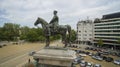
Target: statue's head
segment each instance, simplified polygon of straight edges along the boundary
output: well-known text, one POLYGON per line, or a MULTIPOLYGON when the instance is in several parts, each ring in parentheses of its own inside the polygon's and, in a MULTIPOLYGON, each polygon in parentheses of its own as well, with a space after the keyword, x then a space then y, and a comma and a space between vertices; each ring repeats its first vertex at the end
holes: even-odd
POLYGON ((55 16, 57 13, 57 11, 55 9, 53 13, 54 13, 55 16))
POLYGON ((36 27, 37 25, 39 20, 39 16, 34 24, 36 27))

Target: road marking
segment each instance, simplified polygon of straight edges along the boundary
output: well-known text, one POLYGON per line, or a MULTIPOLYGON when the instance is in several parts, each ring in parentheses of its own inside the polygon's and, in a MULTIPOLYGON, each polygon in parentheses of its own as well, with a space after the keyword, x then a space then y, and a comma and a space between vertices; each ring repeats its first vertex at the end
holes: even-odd
POLYGON ((3 65, 13 61, 17 59, 25 56, 26 55, 27 55, 27 53, 22 55, 12 59, 2 63, 0 65, 3 65))

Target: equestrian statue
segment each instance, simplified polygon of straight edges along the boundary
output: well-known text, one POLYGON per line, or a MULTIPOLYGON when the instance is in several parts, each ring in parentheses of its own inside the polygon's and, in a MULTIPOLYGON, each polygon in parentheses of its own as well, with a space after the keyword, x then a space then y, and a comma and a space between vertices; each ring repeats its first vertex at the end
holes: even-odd
POLYGON ((48 47, 50 43, 50 36, 56 35, 59 34, 62 36, 62 42, 66 45, 63 47, 66 47, 70 45, 70 38, 71 30, 71 26, 69 25, 60 25, 58 24, 59 20, 58 15, 57 17, 57 12, 56 9, 53 13, 54 15, 51 21, 49 22, 51 23, 46 23, 48 22, 43 19, 39 17, 38 18, 34 24, 36 26, 39 24, 41 24, 46 38, 46 46, 44 47, 48 47), (68 33, 68 39, 67 36, 67 31, 68 33))

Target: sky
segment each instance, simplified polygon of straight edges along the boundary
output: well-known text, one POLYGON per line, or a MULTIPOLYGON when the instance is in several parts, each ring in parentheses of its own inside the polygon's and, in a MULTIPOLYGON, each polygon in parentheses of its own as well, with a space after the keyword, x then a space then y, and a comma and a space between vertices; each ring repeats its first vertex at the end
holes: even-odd
POLYGON ((38 17, 40 17, 47 21, 49 23, 53 16, 53 11, 56 10, 58 11, 59 23, 60 25, 64 25, 69 24, 74 29, 76 29, 76 25, 78 21, 82 20, 86 20, 88 18, 94 20, 96 18, 101 18, 102 16, 103 15, 118 12, 120 12, 120 0, 0 0, 0 26, 3 26, 5 22, 6 23, 9 23, 7 22, 19 24, 22 26, 36 27, 34 25, 34 23, 38 17))

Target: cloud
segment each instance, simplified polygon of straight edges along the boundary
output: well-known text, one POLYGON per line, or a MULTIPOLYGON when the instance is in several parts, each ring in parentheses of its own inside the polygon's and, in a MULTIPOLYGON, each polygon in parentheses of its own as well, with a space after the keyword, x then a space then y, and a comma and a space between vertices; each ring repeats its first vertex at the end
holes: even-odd
POLYGON ((48 23, 50 21, 53 15, 53 10, 58 10, 58 15, 60 19, 60 21, 59 23, 64 25, 69 24, 75 29, 76 27, 76 23, 80 20, 85 20, 89 15, 90 19, 93 19, 97 17, 102 17, 103 14, 106 14, 120 11, 120 6, 119 8, 120 2, 120 0, 0 0, 1 1, 0 4, 0 24, 2 25, 6 22, 11 22, 21 24, 22 26, 26 25, 32 27, 34 27, 34 25, 33 25, 37 18, 37 17, 41 17, 45 19, 48 23))

